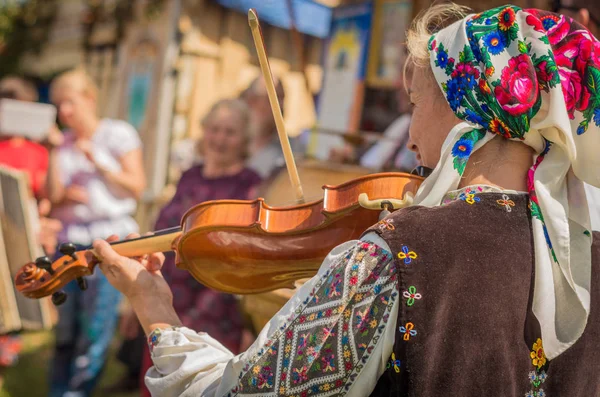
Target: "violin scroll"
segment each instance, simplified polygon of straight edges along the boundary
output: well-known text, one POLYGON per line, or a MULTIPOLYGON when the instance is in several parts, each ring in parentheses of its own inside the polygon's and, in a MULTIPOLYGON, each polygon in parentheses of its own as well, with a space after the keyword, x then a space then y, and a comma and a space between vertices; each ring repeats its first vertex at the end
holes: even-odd
POLYGON ((51 295, 53 303, 60 306, 66 299, 66 295, 61 289, 72 280, 77 280, 78 286, 83 290, 87 289, 87 281, 82 277, 92 275, 94 266, 98 263, 96 259, 90 260, 86 257, 86 251, 75 251, 73 244, 68 244, 60 247, 60 252, 67 254, 52 263, 47 256, 37 258, 36 261, 25 265, 17 274, 15 278, 15 284, 18 291, 28 298, 40 298, 51 295))

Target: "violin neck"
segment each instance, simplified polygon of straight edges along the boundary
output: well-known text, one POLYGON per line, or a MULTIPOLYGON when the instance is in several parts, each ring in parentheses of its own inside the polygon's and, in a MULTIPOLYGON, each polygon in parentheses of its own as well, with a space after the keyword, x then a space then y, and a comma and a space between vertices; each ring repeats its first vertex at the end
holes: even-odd
POLYGON ((139 238, 128 240, 123 240, 110 243, 114 250, 120 255, 128 257, 133 257, 158 252, 166 252, 174 250, 172 246, 173 242, 181 233, 180 227, 175 227, 154 232, 153 235, 139 237, 139 238))

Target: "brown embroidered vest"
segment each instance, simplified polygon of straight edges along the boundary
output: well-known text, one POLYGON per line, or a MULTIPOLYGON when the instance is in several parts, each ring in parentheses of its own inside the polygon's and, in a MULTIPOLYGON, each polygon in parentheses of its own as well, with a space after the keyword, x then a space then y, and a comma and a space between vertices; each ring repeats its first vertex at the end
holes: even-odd
POLYGON ((400 277, 400 296, 403 301, 398 313, 394 351, 372 396, 404 396, 427 397, 449 396, 556 397, 600 396, 600 248, 600 233, 594 233, 591 313, 585 333, 573 347, 551 362, 545 359, 538 323, 531 310, 532 293, 534 284, 534 262, 533 241, 527 196, 522 194, 482 193, 466 191, 449 204, 436 208, 413 207, 397 211, 370 229, 383 238, 391 248, 400 277))

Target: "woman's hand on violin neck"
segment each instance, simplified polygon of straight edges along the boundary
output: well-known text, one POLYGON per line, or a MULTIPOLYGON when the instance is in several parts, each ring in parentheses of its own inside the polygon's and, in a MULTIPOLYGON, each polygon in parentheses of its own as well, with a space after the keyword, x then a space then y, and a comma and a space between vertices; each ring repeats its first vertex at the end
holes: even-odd
MULTIPOLYGON (((108 242, 118 241, 117 236, 111 236, 106 241, 100 240, 96 240, 93 245, 95 251, 99 257, 100 262, 99 266, 111 284, 131 300, 135 299, 139 296, 162 296, 171 300, 172 296, 170 289, 162 276, 160 270, 164 261, 164 256, 161 252, 136 258, 129 258, 119 255, 108 242)), ((137 234, 130 234, 127 239, 139 237, 137 234)))
MULTIPOLYGON (((99 267, 113 286, 128 298, 146 333, 150 333, 157 327, 163 328, 180 325, 180 321, 171 305, 173 297, 170 288, 160 273, 160 269, 165 259, 163 253, 156 253, 136 258, 129 258, 119 255, 108 242, 119 240, 116 236, 111 236, 106 240, 96 240, 93 245, 94 249, 100 260, 99 267)), ((138 238, 139 234, 130 234, 127 238, 138 238)))

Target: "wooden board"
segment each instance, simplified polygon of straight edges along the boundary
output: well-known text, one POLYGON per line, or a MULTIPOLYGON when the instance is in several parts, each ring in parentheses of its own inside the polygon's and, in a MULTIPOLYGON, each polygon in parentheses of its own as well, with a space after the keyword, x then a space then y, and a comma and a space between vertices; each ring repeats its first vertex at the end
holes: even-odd
POLYGON ((0 335, 3 334, 20 329, 22 324, 21 323, 18 311, 16 299, 13 286, 12 277, 10 270, 3 237, 2 233, 0 233, 0 335))
MULTIPOLYGON (((35 204, 29 194, 27 177, 25 173, 6 168, 0 166, 0 222, 4 245, 3 253, 6 257, 10 274, 11 283, 18 270, 25 264, 42 255, 42 251, 35 234, 35 224, 37 213, 35 209, 35 204)), ((38 300, 32 300, 24 297, 12 289, 23 328, 32 329, 49 328, 52 324, 51 314, 48 299, 38 300)))

